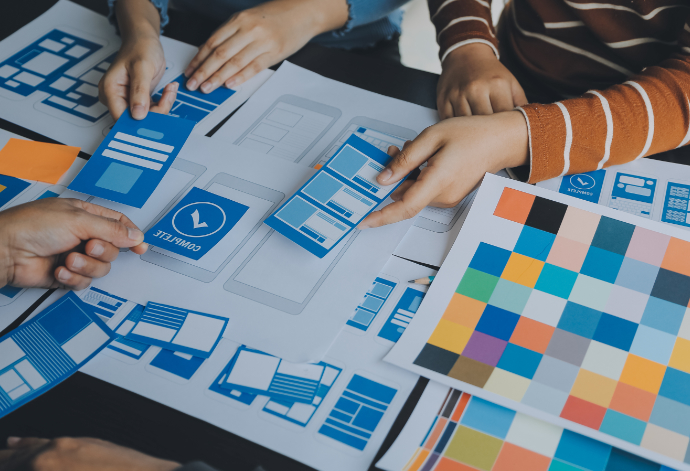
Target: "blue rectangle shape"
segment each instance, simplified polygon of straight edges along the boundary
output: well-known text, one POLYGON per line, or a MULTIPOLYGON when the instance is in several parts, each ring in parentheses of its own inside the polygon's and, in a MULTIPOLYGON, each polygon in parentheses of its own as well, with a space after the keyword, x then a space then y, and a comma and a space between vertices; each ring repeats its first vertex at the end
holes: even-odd
POLYGON ((394 397, 397 391, 394 389, 366 378, 359 375, 354 375, 347 387, 350 390, 386 404, 390 404, 394 397))
POLYGON ((96 151, 68 188, 72 190, 139 208, 143 207, 165 175, 193 130, 194 122, 187 120, 151 112, 142 120, 134 120, 128 109, 118 120, 96 151), (114 146, 123 147, 139 149, 130 153, 114 146), (157 140, 148 136, 160 133, 163 137, 157 140))
MULTIPOLYGON (((265 221, 267 225, 321 259, 346 236, 369 214, 375 209, 376 205, 372 204, 364 214, 355 221, 347 220, 343 211, 336 211, 332 206, 323 201, 324 197, 332 191, 333 181, 347 188, 350 195, 361 200, 372 200, 378 203, 383 202, 404 180, 384 189, 362 177, 362 170, 371 179, 382 170, 392 157, 355 135, 351 135, 324 166, 314 175, 293 195, 265 221), (330 235, 307 223, 311 217, 318 217, 339 230, 335 231, 328 227, 330 235), (321 237, 315 237, 316 232, 321 237)), ((315 221, 318 225, 324 225, 322 221, 315 221)))
MULTIPOLYGON (((279 401, 290 402, 312 403, 317 394, 320 382, 320 379, 316 381, 280 373, 276 372, 284 360, 280 359, 275 373, 267 390, 256 389, 244 385, 229 383, 229 378, 224 383, 220 385, 222 388, 247 392, 253 394, 266 396, 279 401)), ((243 352, 247 352, 260 355, 273 356, 261 351, 247 348, 246 346, 240 346, 227 367, 228 376, 232 371, 243 352)), ((312 364, 320 366, 326 365, 321 362, 312 364)), ((323 376, 324 367, 320 375, 323 376)))
POLYGON ((410 315, 403 313, 399 313, 400 310, 415 314, 425 295, 425 293, 413 288, 407 288, 386 321, 377 336, 396 343, 407 328, 400 325, 401 321, 395 318, 397 314, 407 318, 410 315))
POLYGON ((676 401, 686 405, 690 406, 690 374, 684 372, 670 367, 667 367, 660 389, 659 395, 676 401))
POLYGON ((4 175, 0 175, 0 208, 1 208, 31 185, 30 183, 17 178, 4 175))
POLYGON ((341 421, 348 423, 352 420, 353 417, 343 413, 337 410, 333 410, 332 412, 331 410, 330 416, 341 421))
POLYGON ((369 439, 371 436, 371 434, 367 432, 358 429, 345 424, 339 422, 333 419, 331 414, 326 420, 325 423, 341 429, 341 430, 369 439))
POLYGON ((611 446, 568 430, 566 428, 563 433, 555 454, 555 458, 591 471, 604 471, 612 448, 611 446))
POLYGON ((9 298, 13 298, 22 291, 23 288, 12 287, 12 286, 7 285, 1 288, 0 289, 0 294, 9 298))
POLYGON ((359 411, 352 422, 352 425, 373 432, 383 416, 383 412, 379 410, 367 407, 361 407, 359 411))
POLYGON ((360 404, 344 397, 341 397, 335 405, 335 409, 343 411, 349 414, 355 414, 359 408, 360 404))
POLYGON ((240 220, 248 210, 248 206, 242 204, 199 188, 194 187, 158 222, 145 233, 145 242, 194 260, 199 260, 221 241, 240 220))
POLYGON ((95 313, 72 292, 69 292, 36 316, 0 339, 0 349, 10 358, 8 366, 0 370, 0 376, 10 374, 21 380, 19 384, 8 390, 0 387, 0 418, 13 411, 52 388, 70 376, 108 345, 115 335, 98 317, 95 313), (25 380, 20 371, 33 370, 35 378, 32 384, 25 380), (80 343, 80 348, 69 342, 79 335, 87 335, 91 338, 86 342, 80 339, 74 341, 80 343), (38 384, 38 377, 42 378, 44 384, 38 384), (66 323, 60 324, 59 319, 64 319, 66 323), (97 347, 94 339, 101 342, 97 347))
POLYGON ((462 416, 461 423, 471 428, 504 440, 509 430, 515 416, 516 412, 477 397, 473 396, 468 404, 465 412, 462 416))
MULTIPOLYGON (((125 338, 149 345, 153 345, 203 358, 208 358, 216 347, 219 342, 228 323, 228 319, 210 314, 188 310, 152 302, 149 302, 133 329, 127 334, 125 338), (178 336, 191 316, 194 316, 192 322, 200 322, 204 324, 206 339, 206 349, 200 349, 187 346, 179 342, 178 336), (172 336, 169 341, 159 339, 137 333, 137 328, 143 328, 144 323, 147 329, 155 329, 160 332, 165 331, 172 336), (202 322, 198 317, 207 319, 202 322)), ((193 326, 186 329, 199 329, 193 326)))
POLYGON ((189 359, 186 359, 176 355, 174 351, 165 349, 162 349, 150 363, 150 365, 187 380, 191 379, 191 378, 205 360, 204 358, 193 356, 189 359))
POLYGON ((367 443, 367 441, 353 435, 351 435, 328 425, 324 425, 319 429, 319 433, 340 442, 359 450, 363 450, 367 443))

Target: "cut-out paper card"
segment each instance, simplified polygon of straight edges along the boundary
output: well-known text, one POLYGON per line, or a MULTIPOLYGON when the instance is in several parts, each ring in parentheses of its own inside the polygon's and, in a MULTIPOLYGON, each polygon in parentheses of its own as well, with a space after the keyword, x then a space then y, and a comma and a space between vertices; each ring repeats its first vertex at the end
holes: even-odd
POLYGON ((386 153, 353 134, 340 148, 322 168, 314 175, 284 204, 266 220, 266 224, 321 259, 397 188, 402 181, 392 185, 380 186, 375 179, 391 159, 386 153))
POLYGON ((241 346, 236 353, 228 367, 225 382, 220 386, 226 389, 237 390, 254 394, 267 396, 273 399, 291 402, 311 403, 313 401, 324 372, 324 365, 304 363, 298 364, 288 362, 268 354, 241 346))
POLYGON ((56 184, 65 172, 72 166, 81 148, 50 143, 46 143, 20 139, 10 138, 6 145, 0 151, 0 174, 23 179, 39 181, 45 183, 56 184))
MULTIPOLYGON (((200 92, 199 90, 191 91, 186 87, 186 77, 182 73, 170 83, 177 82, 179 86, 175 102, 169 114, 198 123, 236 93, 235 90, 229 89, 224 86, 218 88, 212 92, 207 94, 200 92)), ((153 95, 152 98, 156 103, 161 99, 164 86, 160 91, 153 95)))
POLYGON ((166 349, 189 354, 197 357, 208 358, 217 345, 228 323, 229 319, 200 312, 191 311, 149 301, 143 314, 133 328, 124 338, 146 344, 158 346, 166 349))
POLYGON ((188 194, 169 212, 145 234, 145 242, 158 247, 198 261, 203 256, 227 235, 230 230, 236 225, 249 208, 247 206, 198 188, 192 188, 188 194))
POLYGON ((4 416, 47 391, 73 374, 99 352, 116 336, 100 319, 89 306, 82 301, 72 292, 68 293, 35 317, 0 339, 0 417, 4 416))
POLYGON ((143 206, 162 180, 192 131, 195 123, 192 121, 151 112, 142 120, 134 120, 128 109, 118 120, 109 133, 81 171, 70 185, 69 189, 138 208, 143 206))
POLYGON ((1 208, 12 200, 30 186, 30 183, 20 179, 0 174, 0 208, 1 208))

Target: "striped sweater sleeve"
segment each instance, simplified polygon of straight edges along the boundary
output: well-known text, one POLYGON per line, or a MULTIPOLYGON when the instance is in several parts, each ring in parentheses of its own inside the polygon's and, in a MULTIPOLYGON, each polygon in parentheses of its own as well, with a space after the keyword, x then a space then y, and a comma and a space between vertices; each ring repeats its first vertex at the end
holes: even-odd
POLYGON ((442 63, 450 52, 464 45, 474 43, 484 43, 492 48, 498 58, 498 41, 497 41, 491 15, 491 0, 428 0, 430 15, 436 29, 438 43, 440 47, 439 55, 442 63))
POLYGON ((531 167, 529 182, 533 183, 564 175, 586 172, 632 161, 643 157, 686 145, 690 140, 690 25, 687 21, 678 41, 678 52, 654 66, 646 68, 623 83, 604 90, 590 90, 581 97, 565 100, 552 104, 532 104, 517 108, 524 114, 528 124, 531 167))

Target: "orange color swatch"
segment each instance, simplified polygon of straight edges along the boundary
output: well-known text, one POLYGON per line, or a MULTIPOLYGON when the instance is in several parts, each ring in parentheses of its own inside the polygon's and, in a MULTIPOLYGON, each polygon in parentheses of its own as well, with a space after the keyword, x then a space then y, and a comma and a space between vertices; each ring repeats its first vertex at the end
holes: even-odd
POLYGON ((81 148, 12 138, 0 151, 0 174, 22 179, 38 181, 55 185, 65 172, 71 167, 81 148))
POLYGON ((510 340, 510 342, 525 348, 544 354, 555 330, 555 327, 550 326, 526 317, 520 317, 510 340))
POLYGON ((560 415, 561 417, 591 428, 598 430, 602 422, 607 409, 597 405, 573 396, 569 396, 564 407, 560 415))
POLYGON ((536 196, 509 188, 505 188, 494 212, 495 216, 510 220, 521 224, 525 223, 531 209, 536 196))
POLYGON ((683 275, 690 276, 690 242, 671 237, 662 262, 661 267, 668 270, 683 274, 683 275))

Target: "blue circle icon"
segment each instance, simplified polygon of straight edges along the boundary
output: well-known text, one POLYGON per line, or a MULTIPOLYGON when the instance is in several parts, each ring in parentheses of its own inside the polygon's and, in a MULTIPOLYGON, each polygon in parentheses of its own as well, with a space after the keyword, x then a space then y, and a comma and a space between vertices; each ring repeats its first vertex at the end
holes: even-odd
POLYGON ((221 207, 215 204, 208 202, 196 202, 187 205, 179 209, 172 218, 172 227, 179 233, 184 236, 192 238, 206 237, 216 233, 222 229, 226 221, 226 217, 225 213, 221 207))
POLYGON ((580 189, 592 189, 596 184, 596 180, 592 176, 585 174, 577 174, 570 177, 570 182, 573 187, 580 189))

